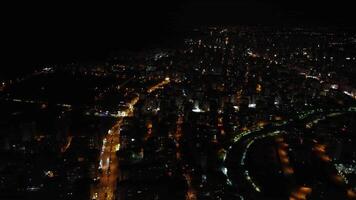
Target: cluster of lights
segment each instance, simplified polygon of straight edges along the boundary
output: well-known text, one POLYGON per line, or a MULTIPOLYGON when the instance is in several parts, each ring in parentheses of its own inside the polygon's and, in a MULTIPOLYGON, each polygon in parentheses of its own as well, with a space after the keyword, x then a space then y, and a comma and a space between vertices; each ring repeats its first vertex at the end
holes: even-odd
POLYGON ((252 129, 249 129, 242 132, 235 137, 234 137, 233 141, 235 142, 233 143, 236 143, 240 141, 242 137, 244 137, 254 132, 256 132, 262 130, 264 126, 262 125, 263 126, 258 126, 252 129))
POLYGON ((313 114, 316 112, 323 112, 323 109, 319 109, 315 110, 312 110, 301 112, 298 117, 300 119, 304 119, 313 114))
POLYGON ((343 177, 344 180, 346 184, 348 184, 348 180, 346 176, 346 175, 351 174, 356 174, 356 167, 353 162, 353 164, 351 164, 347 166, 346 166, 343 164, 334 164, 336 169, 337 169, 338 173, 341 177, 343 177))

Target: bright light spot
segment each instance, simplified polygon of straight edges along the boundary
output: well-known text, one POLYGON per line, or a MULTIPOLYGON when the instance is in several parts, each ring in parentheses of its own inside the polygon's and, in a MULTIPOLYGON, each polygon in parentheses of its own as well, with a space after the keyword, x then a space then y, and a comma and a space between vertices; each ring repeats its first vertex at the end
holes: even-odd
POLYGON ((192 111, 197 113, 204 112, 204 111, 199 108, 199 106, 198 102, 195 102, 194 109, 193 107, 192 111))
POLYGON ((255 103, 251 103, 247 106, 250 108, 256 108, 256 104, 255 103))
POLYGON ((93 197, 91 198, 94 200, 96 200, 98 197, 98 193, 94 193, 93 197))
POLYGON ((224 175, 227 176, 227 168, 226 167, 222 167, 221 170, 224 175))
POLYGON ((51 171, 46 171, 45 174, 47 177, 52 178, 54 177, 54 173, 51 171))
POLYGON ((103 160, 100 160, 99 165, 99 169, 102 169, 103 168, 102 161, 103 160))
POLYGON ((333 89, 338 89, 339 88, 338 84, 332 84, 331 87, 333 89))
POLYGON ((205 112, 198 107, 196 107, 192 109, 192 111, 198 113, 203 112, 205 112))
POLYGON ((52 68, 50 67, 46 67, 42 69, 44 70, 42 71, 44 71, 48 72, 52 70, 52 68))

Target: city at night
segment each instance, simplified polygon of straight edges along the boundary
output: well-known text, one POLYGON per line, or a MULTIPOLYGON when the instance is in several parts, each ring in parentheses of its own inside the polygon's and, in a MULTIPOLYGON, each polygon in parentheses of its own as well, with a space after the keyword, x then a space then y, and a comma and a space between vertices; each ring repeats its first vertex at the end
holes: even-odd
POLYGON ((209 1, 137 2, 100 5, 96 4, 61 4, 45 5, 25 4, 9 5, 2 14, 2 55, 0 72, 0 200, 277 200, 356 200, 356 15, 352 3, 345 0, 329 3, 325 1, 293 1, 289 2, 256 0, 226 1, 209 1))

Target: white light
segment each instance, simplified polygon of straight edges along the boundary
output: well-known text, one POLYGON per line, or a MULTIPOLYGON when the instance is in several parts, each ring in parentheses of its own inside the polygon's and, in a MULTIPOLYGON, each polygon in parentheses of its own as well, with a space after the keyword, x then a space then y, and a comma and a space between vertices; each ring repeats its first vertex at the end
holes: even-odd
POLYGON ((250 108, 256 108, 256 104, 255 103, 251 103, 247 106, 250 108))
POLYGON ((99 169, 102 169, 103 168, 102 161, 103 160, 100 160, 99 165, 99 169))
POLYGON ((194 112, 198 113, 205 112, 202 110, 197 106, 191 110, 194 112))
POLYGON ((345 94, 349 96, 353 96, 352 95, 351 93, 347 91, 343 91, 344 93, 345 94))
POLYGON ((333 89, 338 89, 338 85, 336 84, 332 84, 331 87, 333 89))
POLYGON ((222 167, 221 170, 224 175, 227 176, 227 168, 226 167, 222 167))

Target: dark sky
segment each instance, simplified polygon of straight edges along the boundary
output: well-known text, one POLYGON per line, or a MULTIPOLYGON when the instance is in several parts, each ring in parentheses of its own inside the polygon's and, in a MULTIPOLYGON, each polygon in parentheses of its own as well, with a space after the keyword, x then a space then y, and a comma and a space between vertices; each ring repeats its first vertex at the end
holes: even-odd
POLYGON ((198 25, 215 24, 231 25, 235 24, 250 25, 260 24, 265 25, 325 25, 354 26, 356 15, 350 1, 342 0, 331 2, 317 0, 281 1, 266 0, 218 1, 172 1, 147 1, 145 3, 139 2, 107 4, 91 3, 74 4, 66 3, 36 4, 32 2, 24 4, 18 3, 3 8, 1 19, 2 29, 2 48, 5 52, 1 72, 13 71, 32 68, 30 66, 46 63, 64 63, 79 60, 101 60, 111 51, 119 49, 138 49, 176 39, 178 32, 198 25))

